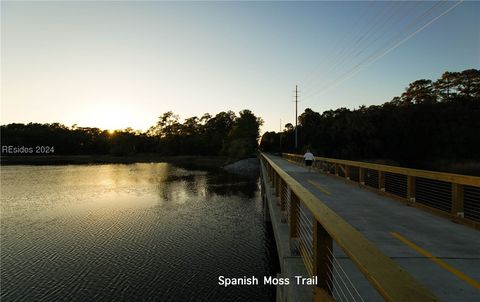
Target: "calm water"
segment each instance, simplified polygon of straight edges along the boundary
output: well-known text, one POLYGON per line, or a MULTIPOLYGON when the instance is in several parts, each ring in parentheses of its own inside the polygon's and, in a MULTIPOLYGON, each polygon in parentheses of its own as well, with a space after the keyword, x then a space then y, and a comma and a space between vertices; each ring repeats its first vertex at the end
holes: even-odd
POLYGON ((273 237, 270 229, 263 223, 261 199, 258 188, 258 180, 242 179, 216 172, 186 170, 166 163, 150 164, 77 166, 7 166, 1 168, 1 301, 8 301, 184 301, 268 301, 274 299, 275 287, 250 286, 222 288, 218 284, 218 275, 234 277, 274 275, 277 268, 273 237))

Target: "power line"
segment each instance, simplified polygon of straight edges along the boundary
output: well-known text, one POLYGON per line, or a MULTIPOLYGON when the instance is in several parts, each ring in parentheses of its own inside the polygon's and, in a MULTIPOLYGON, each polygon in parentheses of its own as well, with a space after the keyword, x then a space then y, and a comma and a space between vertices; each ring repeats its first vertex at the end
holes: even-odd
MULTIPOLYGON (((387 26, 387 29, 381 32, 381 33, 374 41, 367 44, 366 43, 370 37, 365 41, 364 45, 360 46, 360 45, 355 49, 353 46, 349 57, 347 56, 348 60, 351 61, 360 54, 373 45, 379 40, 385 36, 389 35, 396 37, 391 39, 386 44, 388 48, 389 43, 395 39, 399 36, 399 34, 389 33, 389 29, 387 26)), ((421 16, 417 16, 406 28, 400 31, 400 35, 403 35, 404 32, 408 32, 409 28, 423 18, 426 13, 425 11, 421 16)), ((375 53, 383 50, 385 46, 381 45, 379 49, 373 52, 370 56, 366 55, 367 57, 360 60, 360 64, 369 59, 375 53)), ((397 15, 401 16, 398 21, 400 24, 402 20, 408 18, 410 11, 407 11, 405 15, 397 14, 397 15)), ((331 71, 327 74, 335 74, 336 70, 341 70, 340 66, 344 64, 337 64, 334 69, 335 72, 331 71)), ((325 83, 319 90, 318 87, 315 91, 321 90, 325 87, 329 86, 331 82, 325 83)), ((440 2, 436 2, 427 12, 428 12, 438 5, 440 2)), ((389 19, 394 20, 397 18, 390 17, 393 15, 391 15, 385 20, 388 21, 389 19)), ((388 22, 384 22, 381 26, 388 24, 388 22)), ((352 69, 347 69, 346 73, 350 72, 352 69)), ((311 91, 309 91, 308 96, 311 96, 311 91)), ((344 57, 343 61, 347 61, 344 57)), ((340 78, 345 74, 341 74, 340 78)), ((336 78, 333 82, 337 81, 336 78)), ((384 13, 388 12, 386 10, 384 13)))
MULTIPOLYGON (((346 44, 350 39, 354 37, 354 31, 348 31, 352 34, 348 35, 343 35, 342 39, 335 39, 335 46, 332 48, 335 49, 342 47, 342 51, 337 53, 337 57, 338 56, 342 55, 347 48, 346 44)), ((323 60, 308 74, 311 74, 299 83, 303 83, 304 87, 308 87, 311 82, 311 80, 315 80, 315 73, 319 70, 321 66, 327 62, 327 60, 323 60)), ((354 22, 352 28, 361 28, 358 26, 363 17, 367 15, 371 6, 377 2, 369 0, 368 4, 362 14, 359 14, 359 18, 354 22)), ((328 60, 329 64, 325 67, 331 68, 334 64, 334 60, 328 60)))
MULTIPOLYGON (((369 36, 373 30, 384 18, 387 14, 391 6, 386 6, 386 8, 382 9, 380 13, 375 15, 371 19, 372 21, 370 25, 366 24, 364 26, 368 28, 367 31, 358 33, 359 37, 352 43, 343 45, 343 48, 339 51, 338 51, 336 56, 328 59, 332 63, 324 70, 324 74, 330 75, 335 73, 343 64, 348 61, 360 46, 364 47, 362 42, 365 38, 369 36)), ((308 91, 312 89, 314 85, 310 85, 305 83, 304 91, 308 91)), ((355 38, 355 36, 352 36, 351 39, 355 38)), ((392 11, 395 13, 395 10, 392 11)), ((388 20, 388 18, 385 19, 388 20)))
MULTIPOLYGON (((380 50, 374 53, 364 60, 356 65, 348 71, 344 73, 333 81, 312 93, 305 96, 304 99, 307 99, 316 95, 324 92, 334 87, 348 79, 352 77, 360 71, 362 67, 367 66, 377 61, 398 47, 434 22, 444 15, 446 14, 463 2, 463 0, 460 0, 445 11, 428 22, 401 40, 385 50, 380 50)), ((414 25, 420 23, 418 18, 413 23, 414 25)), ((403 32, 407 32, 404 30, 401 34, 396 36, 395 38, 403 36, 403 32)), ((412 23, 406 28, 410 29, 412 27, 412 23)), ((426 13, 421 16, 423 17, 426 13)), ((439 4, 437 3, 435 6, 439 4)))

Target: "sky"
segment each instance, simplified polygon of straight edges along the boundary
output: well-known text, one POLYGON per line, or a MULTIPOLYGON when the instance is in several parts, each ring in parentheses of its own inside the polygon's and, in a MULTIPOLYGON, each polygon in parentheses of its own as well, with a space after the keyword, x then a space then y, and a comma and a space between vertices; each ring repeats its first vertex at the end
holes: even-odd
POLYGON ((96 127, 110 130, 128 128, 147 130, 164 112, 173 111, 182 119, 225 111, 249 109, 264 120, 262 131, 278 131, 287 123, 295 123, 295 85, 299 91, 298 114, 309 108, 321 112, 342 107, 353 109, 363 105, 381 104, 402 93, 409 83, 419 79, 438 79, 443 72, 480 68, 480 2, 472 1, 377 2, 373 1, 339 2, 241 2, 77 1, 33 2, 1 1, 1 85, 0 124, 37 122, 96 127))

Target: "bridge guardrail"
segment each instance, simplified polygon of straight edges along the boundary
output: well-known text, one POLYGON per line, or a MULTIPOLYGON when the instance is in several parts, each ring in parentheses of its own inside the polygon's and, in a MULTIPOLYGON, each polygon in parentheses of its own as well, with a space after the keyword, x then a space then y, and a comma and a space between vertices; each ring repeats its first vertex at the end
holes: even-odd
MULTIPOLYGON (((370 163, 336 159, 320 157, 315 157, 314 167, 322 171, 357 183, 368 188, 375 189, 387 195, 404 201, 413 206, 425 209, 438 215, 446 217, 455 221, 475 228, 480 230, 480 177, 422 170, 399 167, 370 163)), ((296 154, 282 153, 283 157, 294 162, 303 163, 303 156, 296 154)))
POLYGON ((349 281, 337 277, 345 273, 333 253, 333 243, 339 246, 350 260, 354 263, 369 282, 386 301, 440 301, 436 297, 387 256, 384 254, 359 232, 329 208, 314 195, 279 167, 262 152, 261 160, 267 175, 273 186, 275 194, 278 198, 281 210, 286 214, 290 239, 298 241, 298 249, 309 274, 318 278, 314 294, 314 301, 334 301, 343 296, 347 301, 354 300, 357 295, 363 300, 354 286, 348 286, 349 281))

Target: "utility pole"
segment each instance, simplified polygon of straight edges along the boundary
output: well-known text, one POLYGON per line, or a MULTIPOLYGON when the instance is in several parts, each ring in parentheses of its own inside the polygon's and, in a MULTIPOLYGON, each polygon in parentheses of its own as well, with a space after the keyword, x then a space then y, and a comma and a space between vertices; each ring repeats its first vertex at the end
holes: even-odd
POLYGON ((298 135, 297 131, 298 115, 298 85, 296 85, 295 94, 295 150, 298 150, 298 135))

